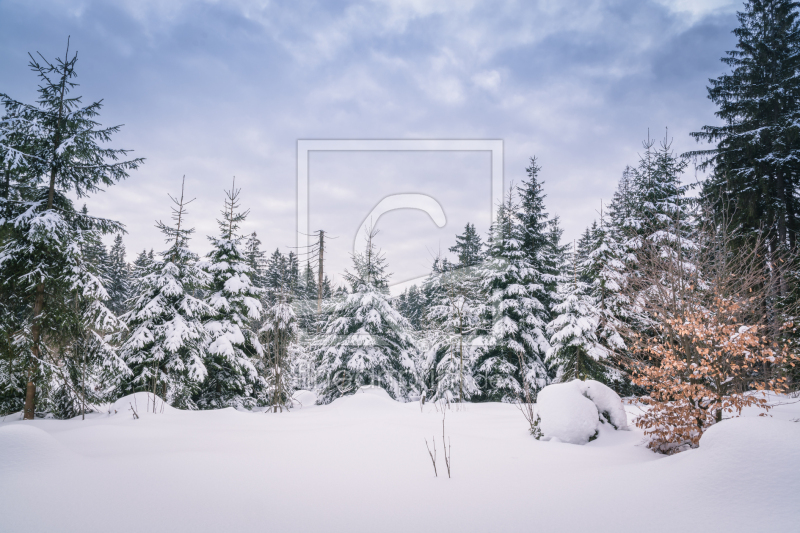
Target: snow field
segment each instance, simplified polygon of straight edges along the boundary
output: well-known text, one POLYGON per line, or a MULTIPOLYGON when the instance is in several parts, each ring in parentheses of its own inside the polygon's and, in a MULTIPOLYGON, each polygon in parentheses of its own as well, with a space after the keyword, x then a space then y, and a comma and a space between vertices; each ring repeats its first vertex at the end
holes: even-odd
MULTIPOLYGON (((800 518, 800 430, 798 402, 775 408, 772 418, 745 418, 723 422, 707 431, 699 449, 664 458, 646 449, 640 430, 618 431, 601 423, 598 438, 584 446, 534 440, 516 406, 505 404, 473 404, 446 412, 445 430, 452 443, 452 479, 447 479, 441 443, 442 415, 434 406, 395 402, 381 389, 368 389, 324 406, 307 406, 282 414, 242 412, 231 409, 186 412, 165 407, 163 414, 143 413, 147 395, 138 393, 139 420, 126 410, 79 419, 24 422, 8 416, 0 425, 0 531, 280 531, 388 532, 461 531, 721 532, 792 531, 800 518), (424 439, 437 441, 439 477, 435 479, 424 439)), ((627 406, 629 421, 639 410, 634 406, 627 406)), ((117 406, 128 406, 131 396, 118 401, 117 406)))

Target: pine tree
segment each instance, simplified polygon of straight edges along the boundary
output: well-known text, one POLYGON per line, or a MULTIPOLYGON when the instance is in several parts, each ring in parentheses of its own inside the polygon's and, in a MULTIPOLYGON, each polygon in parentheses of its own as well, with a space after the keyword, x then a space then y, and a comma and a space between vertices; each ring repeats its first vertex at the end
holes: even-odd
POLYGON ((383 387, 393 399, 403 400, 416 388, 413 361, 414 341, 409 332, 411 326, 405 318, 393 308, 389 300, 386 261, 374 243, 374 230, 367 234, 366 251, 353 255, 353 271, 344 274, 353 291, 331 305, 324 331, 324 335, 315 350, 317 354, 321 379, 320 403, 328 403, 340 396, 354 392, 361 386, 370 384, 383 387))
POLYGON ((253 407, 256 402, 256 389, 261 386, 255 363, 264 357, 263 348, 249 323, 262 319, 263 309, 260 298, 265 290, 254 285, 250 277, 253 271, 248 261, 243 244, 244 237, 238 234, 239 225, 245 220, 250 211, 239 211, 239 199, 240 189, 235 189, 235 182, 233 188, 227 191, 221 218, 217 220, 220 232, 219 237, 209 237, 212 247, 205 268, 210 276, 206 302, 213 311, 212 317, 205 325, 208 336, 205 363, 207 375, 195 399, 197 406, 202 409, 217 409, 225 407, 253 407))
POLYGON ((298 257, 292 250, 287 256, 287 263, 289 283, 289 289, 294 297, 302 296, 302 286, 300 282, 300 273, 298 257))
POLYGON ((291 280, 289 263, 288 258, 281 253, 277 248, 270 257, 266 265, 266 271, 264 279, 266 292, 265 299, 267 306, 271 306, 274 302, 277 294, 283 291, 291 285, 291 280))
POLYGON ((273 412, 282 411, 292 407, 292 374, 294 369, 293 360, 301 348, 298 344, 299 330, 299 324, 291 300, 290 285, 276 295, 275 302, 267 311, 263 327, 260 332, 266 346, 264 361, 264 367, 267 385, 266 390, 266 404, 272 407, 273 412))
POLYGON ((574 250, 572 256, 572 272, 564 275, 560 284, 556 303, 553 308, 556 316, 548 325, 551 347, 548 353, 548 360, 557 370, 556 380, 563 382, 578 379, 582 380, 591 379, 606 381, 606 371, 605 361, 612 354, 600 341, 598 334, 601 313, 591 292, 591 274, 583 268, 579 271, 579 262, 585 267, 589 256, 593 232, 587 230, 582 239, 583 251, 574 250))
POLYGON ((130 270, 125 258, 126 252, 121 233, 115 236, 114 242, 109 252, 108 282, 107 289, 109 296, 108 306, 116 315, 121 316, 126 311, 126 307, 125 303, 129 296, 130 284, 130 270))
POLYGON ((626 346, 620 330, 622 322, 630 319, 629 302, 627 298, 622 292, 623 279, 625 267, 621 259, 623 253, 620 246, 605 223, 605 217, 601 215, 600 224, 593 223, 585 258, 579 262, 578 267, 582 274, 583 281, 588 284, 589 293, 594 300, 598 316, 598 325, 597 336, 601 344, 610 352, 620 352, 625 350, 626 346))
POLYGON ((409 322, 414 330, 418 330, 422 329, 424 320, 425 312, 422 292, 417 285, 412 285, 403 292, 397 299, 397 309, 409 322))
POLYGON ((731 72, 709 81, 708 98, 720 108, 715 114, 725 123, 720 126, 704 126, 700 132, 691 133, 695 139, 718 144, 714 149, 696 151, 688 154, 701 160, 700 169, 713 168, 712 176, 704 185, 702 195, 705 204, 712 206, 718 222, 731 221, 744 237, 752 241, 758 231, 765 230, 770 234, 767 244, 772 252, 788 247, 795 250, 798 227, 798 154, 800 150, 800 79, 797 75, 800 64, 800 26, 798 22, 798 3, 791 0, 746 0, 743 11, 737 14, 740 26, 733 31, 738 40, 735 48, 720 60, 731 68, 731 72))
MULTIPOLYGON (((80 97, 69 97, 70 91, 75 88, 77 53, 70 58, 68 49, 65 58, 50 63, 40 55, 41 62, 31 56, 30 67, 40 79, 38 104, 28 105, 0 93, 0 100, 5 108, 4 129, 11 129, 14 134, 0 137, 0 149, 12 153, 11 158, 23 167, 29 189, 24 198, 28 205, 18 204, 4 221, 15 226, 0 252, 0 277, 7 281, 22 274, 26 283, 15 283, 19 298, 30 306, 20 339, 26 361, 26 394, 24 417, 30 419, 34 417, 37 383, 45 379, 44 367, 48 364, 47 338, 51 320, 58 320, 60 313, 55 308, 67 298, 46 298, 47 294, 66 294, 65 285, 70 269, 83 259, 75 255, 81 231, 87 228, 93 232, 105 233, 121 231, 120 225, 109 221, 103 221, 77 213, 66 195, 71 193, 80 198, 126 178, 129 171, 138 168, 143 159, 119 160, 127 156, 128 151, 101 147, 119 130, 119 126, 104 128, 95 120, 101 108, 101 101, 83 107, 80 97)), ((102 300, 100 289, 86 297, 102 300)))
POLYGON ((480 238, 475 229, 475 225, 467 222, 463 235, 456 235, 456 244, 448 250, 458 256, 458 266, 463 267, 470 267, 479 264, 483 259, 483 245, 480 238))
POLYGON ((155 226, 162 232, 169 247, 156 258, 148 256, 143 265, 135 269, 129 311, 121 317, 127 327, 127 333, 122 340, 120 354, 132 371, 132 376, 122 384, 122 392, 149 391, 160 395, 169 403, 177 407, 193 409, 197 407, 192 399, 208 373, 205 364, 208 334, 203 322, 215 312, 209 305, 193 295, 194 291, 208 284, 211 278, 198 264, 196 255, 189 250, 188 243, 194 229, 187 226, 183 184, 180 199, 171 198, 175 205, 172 215, 175 225, 169 226, 159 221, 155 226))
POLYGON ((543 358, 549 345, 546 333, 546 323, 542 318, 546 309, 536 296, 543 291, 540 273, 533 268, 523 247, 524 239, 527 233, 518 214, 518 208, 512 191, 499 208, 496 222, 492 226, 488 247, 488 258, 481 270, 482 289, 493 307, 491 325, 489 349, 478 361, 478 370, 482 375, 481 394, 485 400, 512 402, 522 398, 526 391, 534 393, 547 384, 548 378, 543 358))
POLYGON ((487 309, 480 290, 480 281, 477 268, 473 266, 453 269, 433 275, 432 283, 438 284, 437 299, 431 303, 426 319, 429 325, 436 334, 430 337, 431 360, 426 362, 431 376, 426 381, 432 385, 431 398, 462 402, 467 401, 480 392, 475 376, 475 363, 479 354, 473 342, 483 331, 487 309))
MULTIPOLYGON (((530 296, 542 306, 534 312, 538 323, 545 324, 551 320, 565 251, 560 241, 563 231, 560 226, 559 218, 548 219, 548 215, 545 211, 543 185, 539 177, 540 168, 534 156, 526 170, 528 179, 515 189, 519 198, 519 208, 515 210, 515 215, 519 220, 521 231, 521 250, 527 260, 530 270, 528 276, 530 296)), ((539 346, 531 347, 537 352, 536 357, 540 360, 544 360, 550 347, 545 335, 538 339, 543 340, 539 346)))
POLYGON ((317 277, 309 262, 307 262, 301 280, 300 286, 298 290, 299 294, 295 301, 295 306, 297 309, 297 316, 299 325, 302 331, 309 333, 316 331, 317 319, 317 301, 319 294, 317 281, 317 277))
POLYGON ((258 238, 257 233, 253 232, 246 240, 244 246, 246 261, 251 270, 251 281, 257 287, 265 288, 266 283, 266 266, 267 262, 265 252, 261 250, 261 242, 258 238))

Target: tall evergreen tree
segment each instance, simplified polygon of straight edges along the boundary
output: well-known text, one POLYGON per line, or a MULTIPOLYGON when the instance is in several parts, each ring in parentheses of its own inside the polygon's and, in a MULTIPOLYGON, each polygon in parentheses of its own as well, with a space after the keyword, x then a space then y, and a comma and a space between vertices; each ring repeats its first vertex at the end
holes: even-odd
MULTIPOLYGON (((563 250, 560 241, 562 231, 557 216, 550 220, 545 210, 543 184, 539 177, 540 168, 534 156, 526 170, 528 178, 516 189, 519 199, 519 207, 514 212, 514 216, 518 217, 521 231, 521 241, 520 248, 528 263, 531 296, 543 306, 535 312, 538 321, 545 324, 551 319, 554 297, 556 293, 560 267, 563 260, 563 250)), ((540 347, 535 348, 538 352, 537 357, 543 360, 550 346, 545 341, 540 347)))
POLYGON ((466 223, 463 235, 456 235, 456 244, 448 249, 449 251, 456 254, 458 258, 458 267, 470 267, 479 264, 483 259, 483 244, 480 237, 476 231, 474 224, 466 223))
POLYGON ((278 293, 282 292, 291 286, 290 264, 287 257, 282 254, 277 247, 266 263, 266 268, 264 280, 266 290, 265 297, 268 306, 272 305, 278 293))
POLYGON ((261 242, 258 238, 257 233, 253 231, 247 238, 244 244, 245 259, 251 270, 251 280, 254 285, 258 287, 264 288, 266 283, 266 268, 267 262, 265 253, 261 248, 261 242))
POLYGON ((256 368, 256 363, 264 357, 264 352, 255 332, 250 327, 251 322, 262 319, 263 309, 260 298, 265 290, 255 286, 250 277, 254 272, 247 259, 243 236, 238 233, 239 226, 246 218, 250 211, 239 211, 239 190, 234 185, 226 194, 221 219, 217 220, 220 234, 216 237, 208 237, 212 245, 205 268, 210 275, 206 302, 213 311, 211 318, 205 325, 208 335, 205 363, 207 374, 195 399, 197 406, 202 409, 216 409, 226 407, 251 407, 255 405, 257 388, 262 386, 256 368))
POLYGON ((123 314, 126 310, 125 303, 129 296, 130 288, 130 270, 125 258, 126 252, 121 233, 117 234, 109 253, 108 283, 107 288, 109 296, 108 306, 113 312, 119 316, 123 314))
POLYGON ((598 324, 597 336, 600 343, 608 350, 609 354, 622 352, 627 348, 621 333, 621 324, 631 318, 628 298, 622 293, 625 266, 622 260, 623 252, 618 242, 605 223, 605 217, 601 216, 600 224, 593 223, 585 257, 578 264, 584 282, 588 284, 589 293, 594 300, 597 312, 598 324))
POLYGON ((548 360, 556 370, 556 379, 563 382, 575 379, 591 379, 606 381, 607 372, 605 362, 611 354, 610 350, 602 344, 598 334, 601 313, 591 292, 592 273, 586 271, 593 233, 588 229, 582 240, 582 251, 576 247, 572 254, 571 272, 565 272, 560 283, 556 303, 553 308, 555 317, 548 325, 551 347, 548 353, 548 360))
MULTIPOLYGON (((37 60, 31 56, 30 68, 40 77, 37 105, 25 104, 0 93, 0 100, 5 109, 4 124, 26 141, 16 145, 8 143, 9 136, 4 134, 0 144, 0 149, 13 153, 11 158, 22 163, 29 184, 35 186, 26 197, 29 204, 19 211, 16 217, 7 217, 8 223, 13 219, 17 231, 9 237, 1 254, 4 258, 1 268, 28 268, 24 284, 17 284, 21 300, 27 301, 30 308, 28 323, 24 335, 27 380, 24 418, 30 419, 34 417, 37 381, 43 377, 42 366, 46 364, 46 338, 49 321, 59 316, 51 306, 59 299, 47 298, 48 294, 59 294, 68 275, 67 269, 74 259, 79 226, 87 225, 102 233, 121 230, 119 224, 98 221, 76 213, 66 195, 73 194, 80 198, 124 179, 144 161, 140 158, 124 160, 129 151, 102 147, 119 130, 120 126, 102 127, 95 119, 101 110, 101 101, 83 106, 80 97, 70 97, 71 90, 75 88, 77 53, 70 58, 68 49, 65 57, 50 64, 41 54, 37 60)), ((21 272, 5 270, 4 278, 17 277, 21 272)))
POLYGON ((292 294, 288 289, 277 294, 274 303, 267 311, 263 326, 260 332, 265 344, 264 363, 264 371, 266 382, 265 403, 271 407, 274 413, 292 407, 292 395, 293 391, 292 374, 295 369, 294 360, 301 350, 298 341, 300 331, 296 313, 292 304, 292 294))
POLYGON ((701 161, 700 168, 712 167, 712 175, 704 185, 702 195, 704 202, 712 206, 720 223, 724 219, 735 224, 745 237, 761 230, 769 232, 768 245, 773 252, 786 247, 795 248, 797 243, 798 219, 798 172, 800 166, 800 79, 797 74, 800 69, 800 27, 798 23, 798 2, 790 0, 746 0, 742 11, 737 14, 740 26, 733 31, 737 39, 736 49, 728 52, 722 60, 732 71, 710 81, 708 96, 719 108, 715 114, 723 121, 724 125, 706 126, 691 135, 696 139, 717 144, 715 148, 689 152, 701 161))
POLYGON ((481 397, 487 400, 513 402, 522 397, 526 388, 534 393, 547 384, 548 378, 543 358, 549 346, 546 331, 546 323, 542 317, 547 309, 537 297, 543 289, 539 272, 534 269, 523 246, 526 232, 512 191, 500 207, 496 221, 492 226, 488 247, 487 260, 481 270, 482 289, 493 307, 489 350, 477 361, 478 371, 481 375, 481 397))
POLYGON ((211 278, 198 264, 196 255, 189 250, 188 244, 194 229, 186 227, 186 204, 182 187, 180 199, 171 198, 175 204, 172 215, 175 226, 169 226, 159 221, 156 226, 164 235, 168 248, 156 258, 147 257, 146 262, 135 270, 129 311, 121 317, 127 327, 127 333, 122 339, 120 354, 132 371, 132 376, 122 384, 122 392, 150 391, 160 395, 170 404, 184 408, 196 408, 193 398, 207 374, 205 363, 208 334, 203 322, 215 312, 207 303, 192 295, 196 290, 207 285, 211 278))
POLYGON ((424 305, 422 293, 417 285, 412 285, 403 292, 397 299, 397 309, 409 322, 414 330, 419 330, 423 327, 424 317, 424 305))
POLYGON ((479 269, 473 266, 452 269, 434 275, 432 282, 438 284, 437 296, 430 306, 426 317, 428 325, 436 333, 429 337, 432 342, 429 351, 431 359, 425 363, 430 377, 424 381, 431 385, 430 397, 434 400, 442 398, 451 401, 467 401, 480 392, 475 376, 475 365, 479 352, 473 342, 485 331, 485 317, 487 309, 480 288, 480 278, 477 274, 479 269))
POLYGON ((317 302, 319 294, 318 287, 317 276, 308 261, 301 277, 298 291, 298 295, 294 301, 294 305, 297 310, 297 319, 301 330, 309 333, 316 330, 317 314, 317 302))

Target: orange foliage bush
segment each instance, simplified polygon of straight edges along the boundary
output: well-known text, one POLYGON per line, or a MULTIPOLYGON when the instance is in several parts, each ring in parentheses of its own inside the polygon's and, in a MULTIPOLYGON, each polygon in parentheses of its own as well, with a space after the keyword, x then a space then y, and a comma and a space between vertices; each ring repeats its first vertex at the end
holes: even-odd
POLYGON ((787 379, 774 370, 784 363, 794 366, 795 355, 789 353, 784 345, 774 341, 761 325, 747 325, 748 300, 717 297, 707 306, 691 305, 675 318, 665 319, 658 328, 659 335, 636 335, 634 348, 641 356, 634 369, 634 383, 650 391, 650 395, 641 401, 650 408, 635 422, 651 440, 649 447, 662 453, 673 453, 697 445, 706 428, 723 419, 739 415, 744 407, 755 406, 767 411, 770 407, 761 391, 784 392, 787 379))

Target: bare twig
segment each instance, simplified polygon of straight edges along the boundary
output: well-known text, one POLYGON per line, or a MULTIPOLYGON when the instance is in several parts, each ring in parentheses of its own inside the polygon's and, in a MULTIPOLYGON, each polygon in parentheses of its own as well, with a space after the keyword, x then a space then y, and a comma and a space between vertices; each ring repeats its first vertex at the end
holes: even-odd
POLYGON ((431 452, 430 448, 427 442, 427 439, 425 439, 426 445, 426 449, 427 447, 432 462, 435 474, 435 477, 438 477, 438 475, 436 463, 436 456, 437 454, 435 444, 435 439, 432 439, 433 443, 433 452, 431 452))
POLYGON ((451 476, 451 460, 450 441, 449 437, 445 443, 445 421, 443 417, 443 432, 442 436, 443 442, 443 446, 448 477, 449 479, 451 476))

